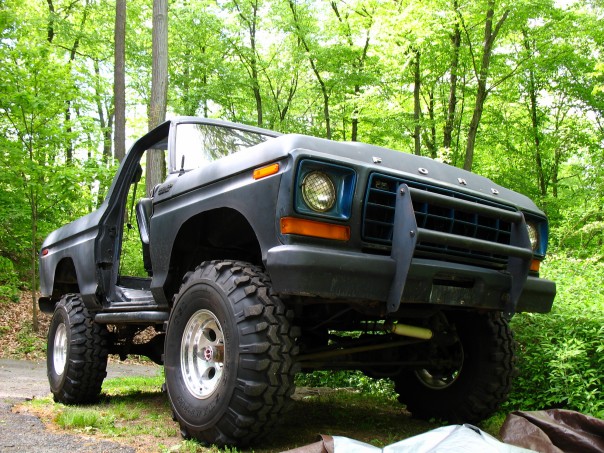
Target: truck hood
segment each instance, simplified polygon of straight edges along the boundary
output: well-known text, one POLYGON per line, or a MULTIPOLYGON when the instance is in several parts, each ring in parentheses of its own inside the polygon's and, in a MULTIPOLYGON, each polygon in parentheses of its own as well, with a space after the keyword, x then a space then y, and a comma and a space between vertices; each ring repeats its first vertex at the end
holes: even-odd
POLYGON ((362 165, 372 171, 393 175, 425 183, 449 187, 453 190, 463 192, 500 203, 506 203, 539 215, 543 215, 530 198, 496 184, 487 178, 429 158, 401 152, 377 146, 356 142, 339 142, 297 134, 286 134, 223 158, 204 167, 181 175, 175 174, 169 176, 156 195, 156 202, 181 194, 245 171, 294 155, 307 155, 311 157, 354 166, 362 165), (169 186, 168 190, 161 189, 169 186))

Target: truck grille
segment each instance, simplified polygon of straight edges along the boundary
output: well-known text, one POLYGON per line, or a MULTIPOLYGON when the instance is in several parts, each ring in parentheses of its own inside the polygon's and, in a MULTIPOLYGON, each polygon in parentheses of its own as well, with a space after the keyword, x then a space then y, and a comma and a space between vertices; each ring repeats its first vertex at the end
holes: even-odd
MULTIPOLYGON (((443 197, 450 197, 462 201, 453 207, 443 207, 428 201, 418 201, 412 197, 417 226, 422 229, 476 239, 510 246, 512 224, 508 221, 478 213, 471 207, 477 204, 494 207, 508 211, 515 211, 508 206, 486 200, 446 188, 379 174, 372 174, 369 181, 363 214, 362 233, 363 240, 369 243, 388 245, 392 244, 395 206, 398 186, 403 183, 414 191, 425 191, 443 197), (467 205, 468 209, 464 210, 463 205, 467 205)), ((414 256, 432 258, 442 260, 484 265, 495 268, 502 268, 506 266, 508 257, 500 254, 468 249, 457 246, 439 244, 422 241, 420 236, 414 256)))

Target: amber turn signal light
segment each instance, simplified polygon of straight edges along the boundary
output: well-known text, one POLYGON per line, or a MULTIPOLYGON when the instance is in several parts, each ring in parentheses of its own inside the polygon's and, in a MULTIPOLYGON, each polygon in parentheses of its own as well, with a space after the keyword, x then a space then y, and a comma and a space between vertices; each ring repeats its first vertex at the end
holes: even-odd
POLYGON ((269 165, 268 165, 254 170, 253 174, 253 178, 256 180, 275 174, 279 171, 279 163, 274 163, 269 165))
POLYGON ((280 220, 282 234, 294 234, 329 239, 344 241, 348 241, 350 238, 350 228, 347 226, 339 225, 290 217, 285 217, 280 220))

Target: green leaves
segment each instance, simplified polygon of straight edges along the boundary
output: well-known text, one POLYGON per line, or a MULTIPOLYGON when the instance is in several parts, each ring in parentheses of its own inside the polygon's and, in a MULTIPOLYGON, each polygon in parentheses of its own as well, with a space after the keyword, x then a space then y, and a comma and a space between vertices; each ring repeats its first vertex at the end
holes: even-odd
POLYGON ((17 272, 15 271, 13 263, 7 258, 0 256, 0 304, 8 302, 16 302, 19 300, 20 288, 20 283, 17 272))
POLYGON ((604 297, 595 282, 601 282, 604 277, 604 263, 596 260, 582 260, 560 255, 549 259, 543 269, 543 275, 557 282, 558 293, 552 313, 547 315, 529 314, 516 315, 512 323, 520 347, 519 362, 520 376, 516 379, 514 390, 507 404, 506 409, 537 410, 558 407, 575 410, 600 418, 604 418, 604 401, 601 393, 604 386, 604 347, 602 341, 604 337, 604 297))
MULTIPOLYGON (((0 82, 0 160, 3 170, 0 175, 0 255, 10 258, 22 280, 30 280, 29 286, 34 289, 38 249, 44 237, 60 225, 88 212, 99 203, 96 187, 107 182, 107 166, 93 157, 97 154, 99 131, 91 117, 90 89, 97 84, 90 76, 91 65, 79 64, 75 58, 78 52, 89 50, 88 5, 55 1, 51 12, 45 4, 7 0, 2 12, 2 39, 0 43, 0 59, 2 70, 0 82)), ((95 58, 104 58, 100 51, 95 58)))

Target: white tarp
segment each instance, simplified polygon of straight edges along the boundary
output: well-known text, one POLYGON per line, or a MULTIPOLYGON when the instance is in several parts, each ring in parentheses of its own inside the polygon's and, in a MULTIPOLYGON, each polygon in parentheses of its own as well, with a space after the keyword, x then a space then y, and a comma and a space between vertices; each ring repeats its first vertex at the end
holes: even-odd
POLYGON ((333 436, 334 444, 334 453, 376 453, 380 452, 387 453, 469 453, 473 452, 488 453, 528 453, 534 451, 502 443, 487 433, 471 425, 465 424, 441 427, 420 435, 415 436, 385 447, 381 449, 365 443, 343 437, 333 436))

